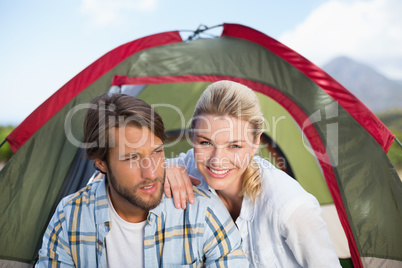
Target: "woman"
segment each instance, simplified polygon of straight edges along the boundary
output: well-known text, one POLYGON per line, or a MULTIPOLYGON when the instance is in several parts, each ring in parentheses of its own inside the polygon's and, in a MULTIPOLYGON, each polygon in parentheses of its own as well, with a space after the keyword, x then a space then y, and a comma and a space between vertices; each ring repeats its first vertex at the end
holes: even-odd
MULTIPOLYGON (((338 260, 325 223, 320 215, 320 207, 316 199, 302 188, 295 180, 276 168, 267 161, 255 155, 258 149, 264 122, 258 99, 252 90, 241 84, 229 81, 220 81, 210 85, 205 91, 198 102, 191 122, 194 149, 180 155, 174 162, 185 167, 190 175, 201 180, 200 187, 209 189, 220 198, 227 208, 240 231, 243 241, 243 249, 250 263, 254 267, 341 267, 338 260)), ((175 197, 175 201, 185 196, 185 185, 190 185, 187 173, 183 172, 184 168, 176 166, 168 169, 165 193, 171 197, 170 186, 175 197)), ((190 203, 192 197, 189 193, 190 203)))

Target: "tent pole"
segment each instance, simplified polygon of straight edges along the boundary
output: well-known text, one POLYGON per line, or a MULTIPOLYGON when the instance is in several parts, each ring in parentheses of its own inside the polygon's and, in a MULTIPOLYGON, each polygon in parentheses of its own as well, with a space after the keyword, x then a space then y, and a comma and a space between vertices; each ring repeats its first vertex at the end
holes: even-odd
POLYGON ((400 146, 402 149, 402 142, 397 139, 399 138, 395 137, 395 140, 400 146))
POLYGON ((198 26, 198 27, 195 31, 191 31, 193 32, 193 35, 189 36, 186 41, 187 42, 194 40, 197 36, 199 37, 201 33, 202 33, 208 30, 223 26, 222 24, 217 25, 210 27, 202 24, 198 26))
POLYGON ((4 145, 7 140, 7 138, 6 138, 1 142, 0 147, 0 148, 4 145))

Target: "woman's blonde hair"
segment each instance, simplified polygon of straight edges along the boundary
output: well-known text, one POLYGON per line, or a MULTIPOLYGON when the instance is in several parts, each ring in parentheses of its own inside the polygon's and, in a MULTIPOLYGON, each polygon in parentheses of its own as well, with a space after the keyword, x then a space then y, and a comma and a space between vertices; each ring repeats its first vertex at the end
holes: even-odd
MULTIPOLYGON (((264 129, 264 122, 258 98, 255 93, 251 89, 244 85, 236 82, 223 80, 214 83, 208 86, 201 96, 196 106, 191 123, 191 128, 195 130, 197 120, 201 115, 206 114, 221 116, 229 116, 241 119, 249 123, 253 129, 254 141, 255 144, 262 133, 264 129)), ((252 159, 244 173, 243 187, 239 197, 243 197, 246 193, 250 197, 253 202, 261 192, 261 180, 260 171, 257 163, 252 159)))

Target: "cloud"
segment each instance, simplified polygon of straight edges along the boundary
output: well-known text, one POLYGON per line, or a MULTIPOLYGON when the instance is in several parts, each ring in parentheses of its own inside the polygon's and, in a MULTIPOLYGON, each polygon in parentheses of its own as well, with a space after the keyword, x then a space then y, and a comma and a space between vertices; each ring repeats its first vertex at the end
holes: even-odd
POLYGON ((398 0, 356 0, 352 1, 330 0, 322 5, 312 12, 308 18, 294 29, 283 34, 279 39, 283 43, 293 49, 318 65, 322 65, 334 58, 338 56, 344 55, 368 64, 380 71, 391 78, 402 79, 402 17, 400 13, 402 9, 402 1, 398 0))
POLYGON ((149 12, 155 10, 157 5, 157 0, 83 0, 80 10, 81 12, 90 16, 90 25, 94 27, 98 27, 114 25, 119 25, 123 23, 128 16, 134 12, 149 12))

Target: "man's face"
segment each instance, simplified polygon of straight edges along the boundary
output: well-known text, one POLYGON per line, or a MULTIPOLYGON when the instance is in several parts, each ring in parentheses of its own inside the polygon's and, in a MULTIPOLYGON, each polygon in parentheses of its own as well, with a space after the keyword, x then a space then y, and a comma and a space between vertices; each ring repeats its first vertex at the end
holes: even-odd
POLYGON ((113 205, 118 212, 121 205, 126 207, 132 205, 137 209, 148 211, 158 206, 162 198, 164 181, 164 157, 163 142, 146 127, 139 128, 137 127, 126 126, 109 130, 111 138, 115 140, 115 147, 109 148, 108 160, 106 164, 102 161, 106 166, 113 205))

